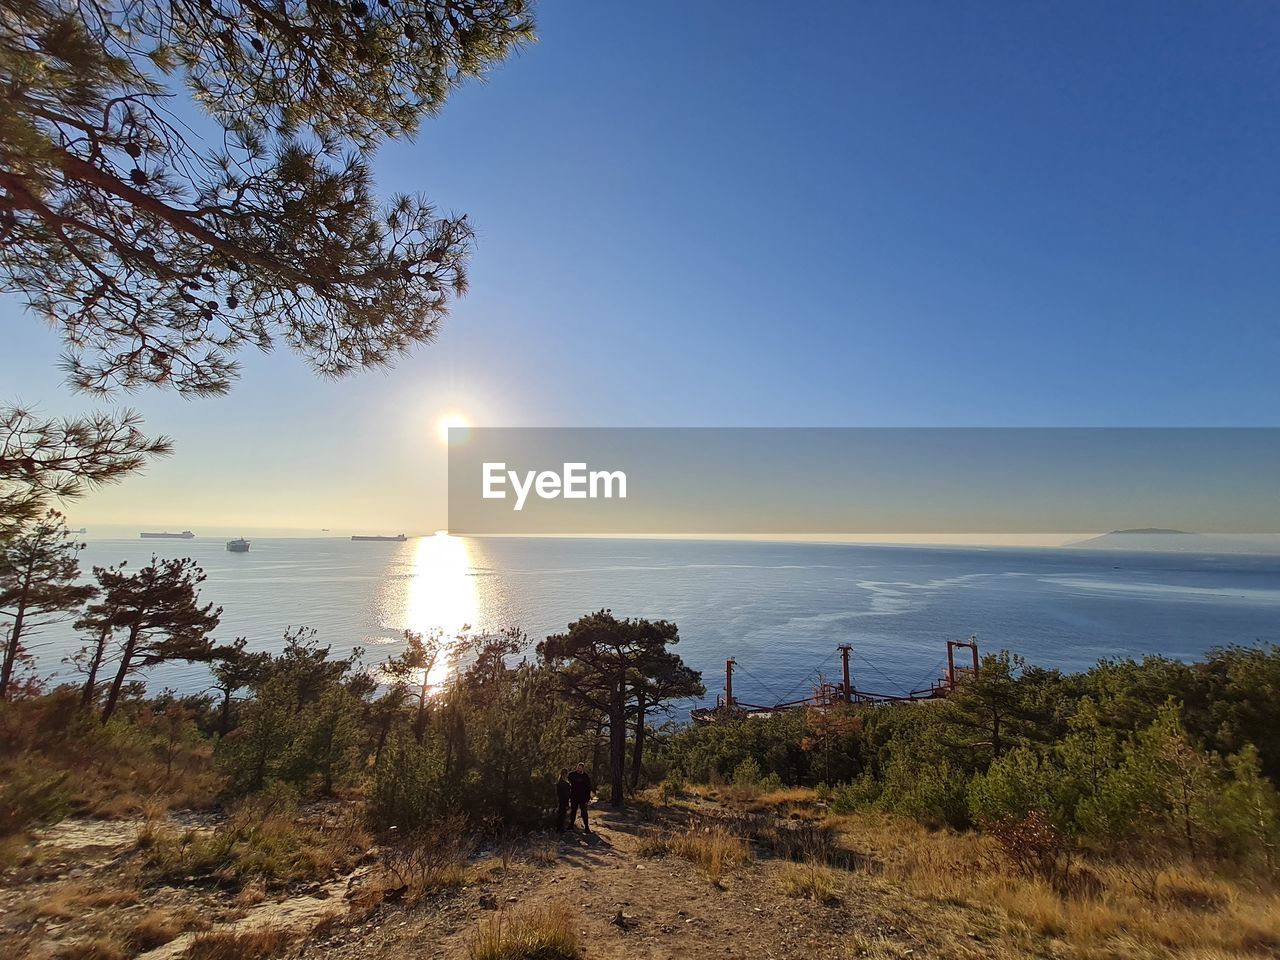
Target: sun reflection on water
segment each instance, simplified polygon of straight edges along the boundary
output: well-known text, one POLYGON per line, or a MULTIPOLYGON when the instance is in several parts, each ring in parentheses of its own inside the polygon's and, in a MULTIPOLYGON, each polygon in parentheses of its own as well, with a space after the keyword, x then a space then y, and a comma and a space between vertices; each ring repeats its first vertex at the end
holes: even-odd
POLYGON ((412 573, 406 590, 404 618, 405 628, 427 636, 437 631, 443 635, 444 646, 428 678, 432 686, 436 686, 446 679, 449 671, 449 644, 466 628, 476 625, 479 609, 479 601, 468 547, 466 541, 439 531, 434 536, 418 538, 412 563, 412 573))

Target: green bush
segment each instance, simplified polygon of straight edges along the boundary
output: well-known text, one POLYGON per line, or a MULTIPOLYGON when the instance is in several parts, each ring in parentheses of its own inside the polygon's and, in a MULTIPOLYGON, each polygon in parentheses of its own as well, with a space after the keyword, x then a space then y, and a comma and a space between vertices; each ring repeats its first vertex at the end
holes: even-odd
POLYGON ((1054 785, 1061 781, 1062 773, 1033 750, 1024 747, 1015 749, 995 760, 984 773, 976 774, 967 785, 967 800, 970 817, 978 824, 988 826, 1011 819, 1021 821, 1034 811, 1056 821, 1053 815, 1056 805, 1053 795, 1054 785))
POLYGON ((783 781, 776 772, 771 772, 760 779, 759 784, 760 788, 765 791, 773 791, 782 789, 784 785, 783 781))
POLYGON ((660 791, 664 800, 670 800, 681 796, 686 792, 687 784, 683 774, 676 768, 669 770, 660 787, 660 791))
POLYGON ((833 810, 839 813, 850 813, 875 803, 880 797, 881 785, 871 774, 864 774, 847 783, 838 785, 832 789, 830 803, 833 810))
POLYGON ((430 746, 419 745, 408 732, 396 735, 386 746, 376 766, 369 806, 372 825, 381 831, 395 826, 404 836, 445 815, 449 799, 443 790, 443 769, 439 758, 430 746))
POLYGON ((966 779, 962 771, 958 771, 945 760, 935 765, 915 766, 904 759, 891 764, 887 771, 878 805, 883 809, 911 817, 929 826, 949 825, 958 828, 966 827, 969 822, 965 791, 966 779))
POLYGON ((762 775, 760 766, 753 757, 747 757, 738 764, 733 771, 732 782, 738 786, 758 786, 762 775))

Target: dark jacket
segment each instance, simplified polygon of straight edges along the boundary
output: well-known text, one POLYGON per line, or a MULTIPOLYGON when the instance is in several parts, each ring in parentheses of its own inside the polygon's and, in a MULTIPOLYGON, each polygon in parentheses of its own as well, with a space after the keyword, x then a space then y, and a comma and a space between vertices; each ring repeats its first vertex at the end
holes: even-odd
POLYGON ((562 806, 566 806, 570 803, 571 786, 568 780, 558 780, 556 784, 556 790, 558 803, 562 806))
POLYGON ((572 799, 582 802, 589 800, 592 789, 590 775, 576 771, 569 772, 568 779, 570 790, 570 795, 572 799))

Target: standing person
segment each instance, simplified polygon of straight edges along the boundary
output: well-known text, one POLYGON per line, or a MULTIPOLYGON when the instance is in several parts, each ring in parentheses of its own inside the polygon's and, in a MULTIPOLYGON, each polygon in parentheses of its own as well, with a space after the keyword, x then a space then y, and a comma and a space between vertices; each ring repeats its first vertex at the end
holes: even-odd
POLYGON ((590 776, 586 771, 585 764, 579 763, 574 771, 568 774, 568 781, 570 789, 570 809, 569 822, 571 827, 580 809, 585 833, 590 833, 587 810, 592 791, 592 784, 590 776))
POLYGON ((571 786, 568 778, 569 772, 567 768, 561 770, 556 784, 557 804, 557 831, 562 834, 566 828, 566 817, 569 810, 571 791, 571 786))

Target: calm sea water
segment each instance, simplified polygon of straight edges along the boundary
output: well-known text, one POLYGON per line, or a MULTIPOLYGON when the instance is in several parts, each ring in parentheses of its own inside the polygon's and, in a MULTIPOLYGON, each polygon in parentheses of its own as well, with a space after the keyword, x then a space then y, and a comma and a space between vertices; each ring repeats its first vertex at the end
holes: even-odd
MULTIPOLYGON (((201 595, 225 608, 218 639, 246 636, 257 649, 277 650, 286 627, 308 625, 339 654, 362 646, 370 663, 399 651, 402 630, 522 627, 537 640, 583 613, 609 606, 617 615, 672 619, 681 627, 680 654, 703 674, 711 694, 721 688, 724 659, 736 657, 735 693, 747 701, 772 702, 806 695, 817 674, 838 675, 837 644, 853 643, 855 684, 889 694, 922 686, 939 675, 946 641, 976 634, 984 651, 1008 648, 1039 664, 1080 670, 1102 657, 1156 653, 1191 659, 1213 645, 1280 642, 1280 557, 1209 556, 999 548, 979 549, 728 542, 609 540, 478 540, 435 535, 392 544, 332 539, 254 539, 250 554, 230 554, 221 538, 184 541, 92 540, 81 556, 83 567, 126 560, 135 568, 152 556, 193 556, 209 575, 201 595)), ((44 672, 68 674, 60 659, 80 645, 69 625, 49 625, 32 641, 44 672)), ((192 693, 208 686, 208 674, 201 666, 169 665, 152 671, 152 685, 192 693)))

